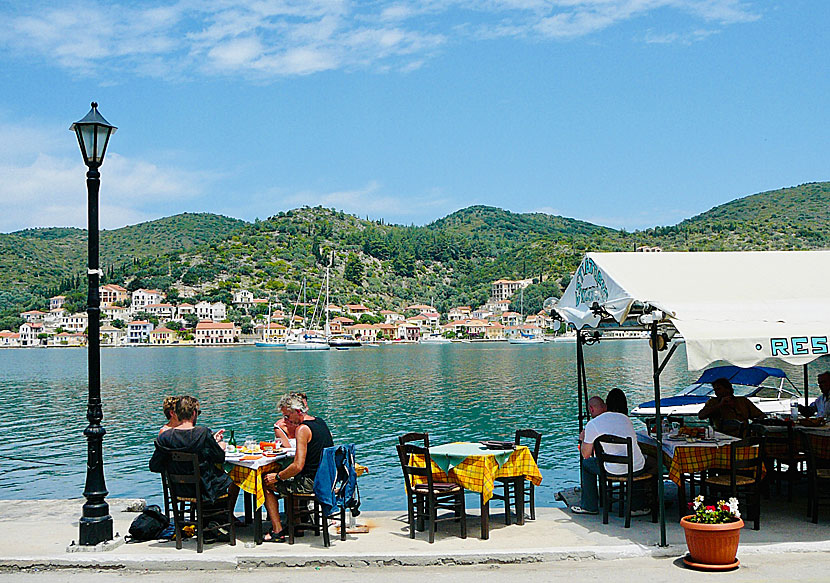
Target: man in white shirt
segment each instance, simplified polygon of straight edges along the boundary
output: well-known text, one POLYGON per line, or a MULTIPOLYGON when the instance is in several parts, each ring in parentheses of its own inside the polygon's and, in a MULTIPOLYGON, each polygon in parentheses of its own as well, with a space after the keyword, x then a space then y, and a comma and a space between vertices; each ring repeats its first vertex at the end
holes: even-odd
MULTIPOLYGON (((580 451, 582 456, 581 465, 581 479, 582 485, 580 506, 571 506, 572 512, 579 514, 597 514, 599 501, 598 488, 599 463, 594 455, 594 442, 600 435, 612 435, 625 438, 630 437, 634 443, 633 452, 633 468, 635 475, 645 470, 645 459, 637 443, 637 438, 632 424, 627 415, 607 410, 605 403, 600 397, 595 396, 588 400, 589 413, 592 418, 585 427, 581 437, 580 451)), ((649 510, 644 508, 645 502, 642 492, 635 488, 632 494, 632 515, 648 514, 649 510)), ((627 455, 627 449, 625 445, 609 444, 603 447, 610 455, 627 455)), ((605 469, 610 474, 623 474, 628 470, 624 464, 607 463, 605 469)))
POLYGON ((800 413, 808 417, 815 415, 819 417, 830 417, 830 371, 826 371, 817 376, 819 387, 821 391, 821 395, 816 399, 807 407, 799 405, 799 409, 800 413))

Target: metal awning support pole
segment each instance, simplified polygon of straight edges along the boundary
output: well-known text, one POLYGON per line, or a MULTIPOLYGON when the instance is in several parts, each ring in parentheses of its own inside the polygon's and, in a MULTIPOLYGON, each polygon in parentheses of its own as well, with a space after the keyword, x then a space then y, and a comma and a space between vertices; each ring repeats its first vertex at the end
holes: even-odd
POLYGON ((807 407, 809 406, 808 373, 808 365, 806 362, 803 366, 803 373, 804 395, 804 406, 807 407))
POLYGON ((583 335, 581 330, 577 330, 576 345, 577 378, 578 394, 578 418, 579 430, 581 434, 584 427, 583 418, 583 410, 584 406, 583 399, 583 394, 588 390, 585 386, 585 374, 583 346, 583 335))
MULTIPOLYGON (((660 375, 662 368, 659 363, 658 354, 658 325, 656 320, 651 323, 651 339, 653 370, 653 377, 655 401, 655 425, 657 444, 658 505, 660 532, 660 547, 667 547, 666 522, 664 500, 663 465, 663 446, 662 423, 660 407, 660 375)), ((673 351, 667 356, 670 357, 673 351)))

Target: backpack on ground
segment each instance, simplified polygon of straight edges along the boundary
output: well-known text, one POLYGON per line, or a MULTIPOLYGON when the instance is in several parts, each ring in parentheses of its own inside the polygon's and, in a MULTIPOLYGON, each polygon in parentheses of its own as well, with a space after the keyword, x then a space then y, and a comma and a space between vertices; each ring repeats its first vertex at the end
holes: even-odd
POLYGON ((150 505, 145 508, 141 514, 134 519, 129 529, 130 540, 143 541, 157 540, 169 523, 169 520, 158 505, 150 505))

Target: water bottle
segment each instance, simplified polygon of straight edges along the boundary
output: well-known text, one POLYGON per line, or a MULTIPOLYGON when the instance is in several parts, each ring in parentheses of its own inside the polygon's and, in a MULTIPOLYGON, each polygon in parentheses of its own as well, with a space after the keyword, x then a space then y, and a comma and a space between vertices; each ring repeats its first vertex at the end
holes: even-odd
POLYGON ((670 425, 667 418, 665 416, 662 421, 662 435, 665 436, 669 435, 670 431, 670 425))
POLYGON ((228 445, 236 447, 236 442, 234 432, 231 428, 230 432, 230 436, 228 441, 228 445))
POLYGON ((792 421, 797 421, 799 412, 798 411, 798 405, 797 401, 793 400, 791 402, 791 417, 792 421))

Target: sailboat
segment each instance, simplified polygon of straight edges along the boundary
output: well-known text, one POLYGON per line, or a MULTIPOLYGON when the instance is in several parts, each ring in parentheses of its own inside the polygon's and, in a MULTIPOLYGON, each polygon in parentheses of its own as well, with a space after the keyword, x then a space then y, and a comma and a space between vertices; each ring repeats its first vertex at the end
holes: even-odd
MULTIPOLYGON (((527 345, 532 344, 543 344, 545 341, 543 337, 525 333, 520 327, 518 337, 513 337, 508 339, 508 343, 511 344, 527 345)), ((523 307, 523 287, 520 291, 520 307, 521 321, 524 322, 523 307)))
MULTIPOLYGON (((286 342, 285 349, 289 351, 329 350, 330 346, 328 341, 329 331, 329 266, 326 267, 325 292, 326 290, 324 307, 325 313, 325 326, 323 335, 304 328, 303 333, 294 341, 286 342)), ((312 318, 312 327, 317 314, 317 309, 320 305, 321 293, 318 298, 312 318)))
POLYGON ((270 332, 272 328, 271 313, 271 302, 269 298, 267 325, 266 328, 263 328, 262 335, 262 340, 255 342, 255 346, 260 347, 283 347, 287 344, 284 340, 272 341, 270 332))

